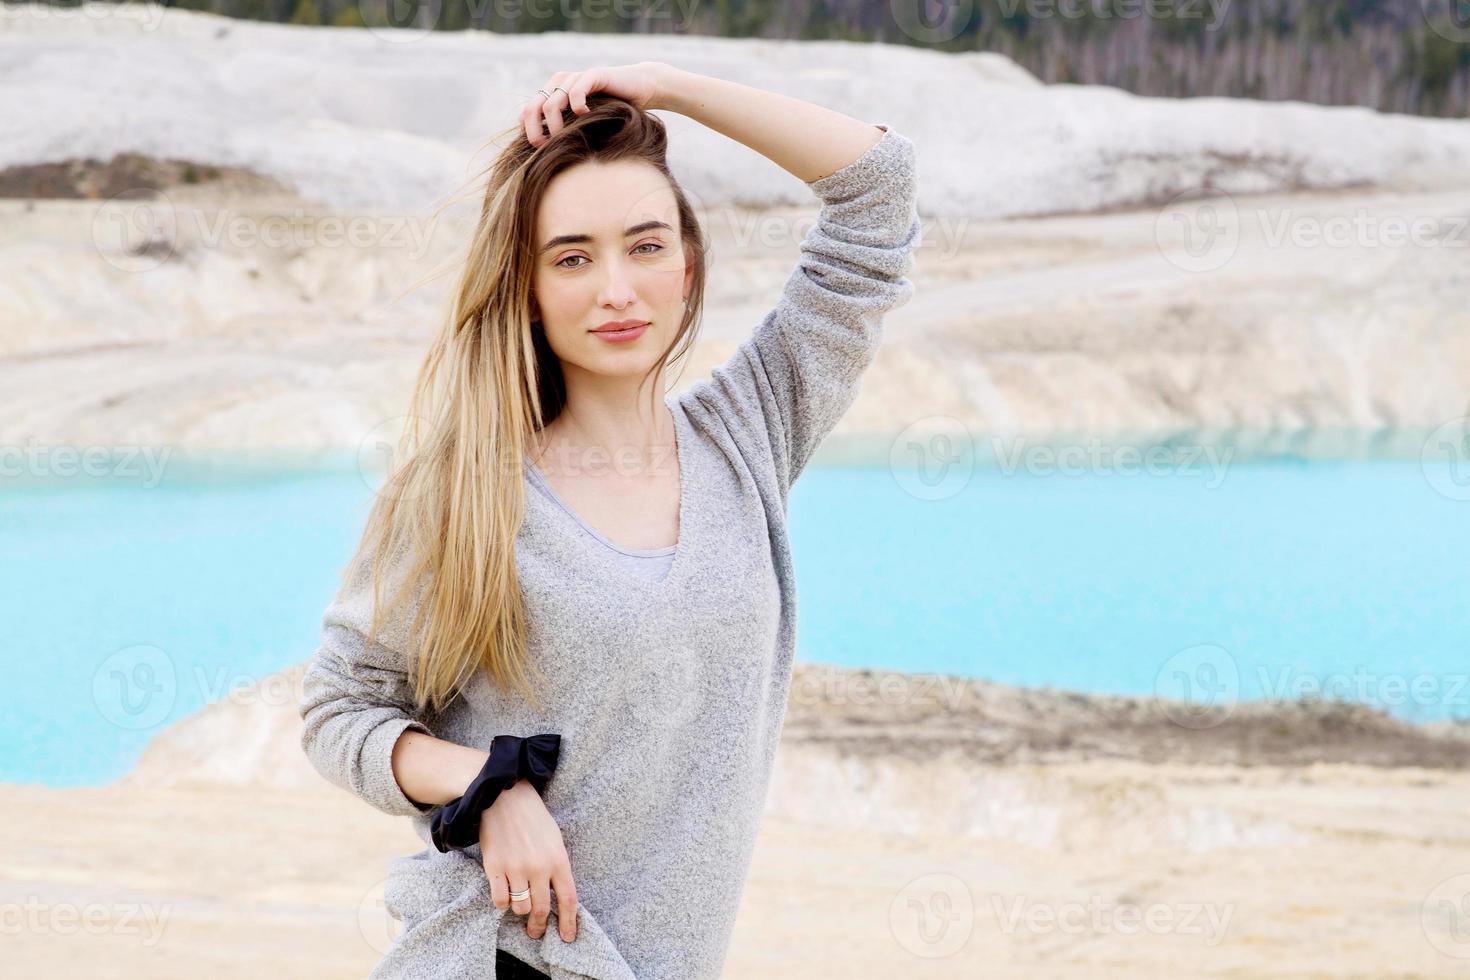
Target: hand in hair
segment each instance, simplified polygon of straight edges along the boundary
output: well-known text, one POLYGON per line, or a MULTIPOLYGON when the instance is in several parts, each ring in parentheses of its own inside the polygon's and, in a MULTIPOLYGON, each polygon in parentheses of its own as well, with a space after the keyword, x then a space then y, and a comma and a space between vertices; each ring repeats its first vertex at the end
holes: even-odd
POLYGON ((528 916, 527 933, 535 940, 544 936, 551 907, 550 892, 555 890, 559 932, 564 942, 573 942, 576 932, 576 893, 564 840, 559 827, 530 781, 522 780, 501 794, 481 815, 480 842, 483 866, 490 883, 494 906, 528 916), (531 897, 511 902, 509 893, 530 887, 531 897))
POLYGON ((529 142, 539 147, 564 127, 563 114, 569 106, 574 114, 581 115, 588 111, 586 97, 593 92, 602 92, 618 97, 643 110, 658 108, 663 75, 668 66, 658 62, 647 61, 629 65, 595 67, 575 72, 565 71, 554 73, 541 89, 551 97, 536 92, 521 110, 520 121, 529 142))

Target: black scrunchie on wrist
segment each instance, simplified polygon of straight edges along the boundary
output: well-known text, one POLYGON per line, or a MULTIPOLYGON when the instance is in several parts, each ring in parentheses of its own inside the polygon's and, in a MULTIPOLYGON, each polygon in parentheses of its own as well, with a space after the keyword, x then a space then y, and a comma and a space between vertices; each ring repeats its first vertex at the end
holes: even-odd
POLYGON ((467 848, 479 842, 481 813, 492 805, 503 790, 511 788, 522 778, 527 779, 539 793, 544 790, 555 769, 559 755, 560 735, 553 732, 523 737, 499 734, 493 738, 487 761, 461 797, 445 805, 434 814, 430 826, 433 843, 440 852, 467 848))

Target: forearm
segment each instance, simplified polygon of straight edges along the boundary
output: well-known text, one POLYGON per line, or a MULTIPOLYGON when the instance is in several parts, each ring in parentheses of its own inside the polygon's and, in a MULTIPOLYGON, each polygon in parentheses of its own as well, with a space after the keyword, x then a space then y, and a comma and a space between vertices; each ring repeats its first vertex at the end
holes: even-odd
POLYGON ((428 805, 444 805, 460 797, 483 767, 488 758, 487 752, 425 735, 421 732, 409 730, 403 733, 394 745, 392 755, 393 774, 404 794, 416 802, 428 805))
POLYGON ((651 108, 678 112, 751 148, 807 183, 840 170, 881 139, 884 132, 870 123, 818 105, 781 94, 660 64, 657 69, 659 84, 651 108))

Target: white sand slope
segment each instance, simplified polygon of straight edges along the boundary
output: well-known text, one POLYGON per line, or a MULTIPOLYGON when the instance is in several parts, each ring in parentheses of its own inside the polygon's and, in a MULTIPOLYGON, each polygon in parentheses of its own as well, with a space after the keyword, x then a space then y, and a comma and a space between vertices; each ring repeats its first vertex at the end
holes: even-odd
MULTIPOLYGON (((427 221, 436 201, 472 185, 492 133, 513 121, 522 97, 556 69, 654 58, 805 96, 904 130, 920 147, 924 239, 916 255, 914 301, 893 313, 864 391, 823 452, 885 460, 894 435, 913 426, 962 424, 975 434, 1110 434, 1137 440, 1164 431, 1276 440, 1270 450, 1420 454, 1426 435, 1469 411, 1470 124, 1296 104, 1137 98, 1106 88, 1041 85, 1007 60, 893 46, 576 35, 407 34, 269 25, 136 4, 69 11, 26 5, 0 7, 0 169, 124 151, 247 169, 279 183, 277 191, 231 183, 168 186, 158 250, 134 255, 136 204, 87 200, 0 200, 0 382, 8 398, 0 439, 85 445, 166 444, 180 450, 353 452, 401 412, 474 204, 427 221), (1203 204, 1175 200, 1178 191, 1213 193, 1203 204)), ((800 183, 743 147, 670 112, 675 170, 694 195, 714 244, 701 334, 681 387, 727 356, 775 301, 815 207, 800 183)))
MULTIPOLYGON (((984 221, 939 216, 916 255, 914 299, 885 320, 885 341, 855 403, 822 451, 885 461, 894 437, 912 425, 963 423, 983 446, 992 435, 1069 433, 1143 440, 1158 432, 1189 433, 1203 445, 1265 433, 1277 450, 1420 455, 1427 434, 1470 411, 1470 195, 1452 189, 1417 194, 1362 190, 1217 199, 1210 206, 1229 216, 1231 233, 1206 255, 1218 268, 1194 269, 1172 210, 984 221), (1353 219, 1363 221, 1368 235, 1331 246, 1275 238, 1276 228, 1322 233, 1353 219), (1428 237, 1386 246, 1372 237, 1395 227, 1425 229, 1428 237)), ((257 233, 289 219, 310 236, 327 234, 327 221, 300 201, 190 199, 172 190, 177 227, 169 257, 138 271, 118 267, 125 255, 95 243, 100 211, 94 201, 0 201, 0 387, 8 394, 0 441, 173 446, 176 450, 355 452, 386 421, 402 415, 448 276, 414 285, 452 261, 463 228, 405 224, 399 216, 357 212, 374 241, 361 245, 309 241, 281 248, 250 236, 204 240, 220 221, 257 233)), ((691 384, 735 349, 774 302, 798 255, 796 241, 815 209, 706 212, 714 252, 699 342, 678 386, 691 384), (772 230, 774 242, 764 245, 751 228, 772 230)))
MULTIPOLYGON (((343 208, 422 210, 470 180, 486 160, 474 151, 515 118, 520 105, 553 71, 654 59, 811 99, 870 120, 893 122, 920 145, 921 212, 989 217, 1093 210, 1160 201, 1196 188, 1242 193, 1373 184, 1427 188, 1470 182, 1470 123, 1378 114, 1368 110, 1213 98, 1188 100, 1139 98, 1108 87, 1043 86, 1005 58, 982 54, 957 56, 897 45, 773 42, 676 36, 429 34, 270 25, 130 2, 120 7, 94 3, 71 15, 26 4, 0 10, 1 166, 125 151, 242 167, 279 179, 308 199, 343 208)), ((669 112, 675 173, 707 203, 805 204, 804 190, 756 154, 669 112)))

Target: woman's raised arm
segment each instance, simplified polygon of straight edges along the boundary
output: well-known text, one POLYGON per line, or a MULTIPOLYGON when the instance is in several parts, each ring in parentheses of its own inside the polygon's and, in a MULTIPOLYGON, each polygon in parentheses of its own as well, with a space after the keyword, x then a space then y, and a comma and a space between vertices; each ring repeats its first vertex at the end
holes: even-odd
POLYGON ((655 86, 649 108, 669 110, 684 115, 757 151, 804 182, 811 183, 841 170, 883 137, 882 128, 817 104, 724 79, 692 73, 668 65, 653 63, 655 86))
POLYGON ((912 142, 886 125, 863 122, 819 106, 741 85, 670 69, 653 103, 686 114, 760 151, 803 180, 822 204, 815 224, 801 242, 799 259, 776 305, 756 327, 751 338, 690 393, 721 416, 739 441, 754 453, 772 459, 783 499, 820 443, 857 399, 862 375, 873 360, 882 336, 882 317, 911 298, 912 249, 920 242, 915 149, 912 142))

